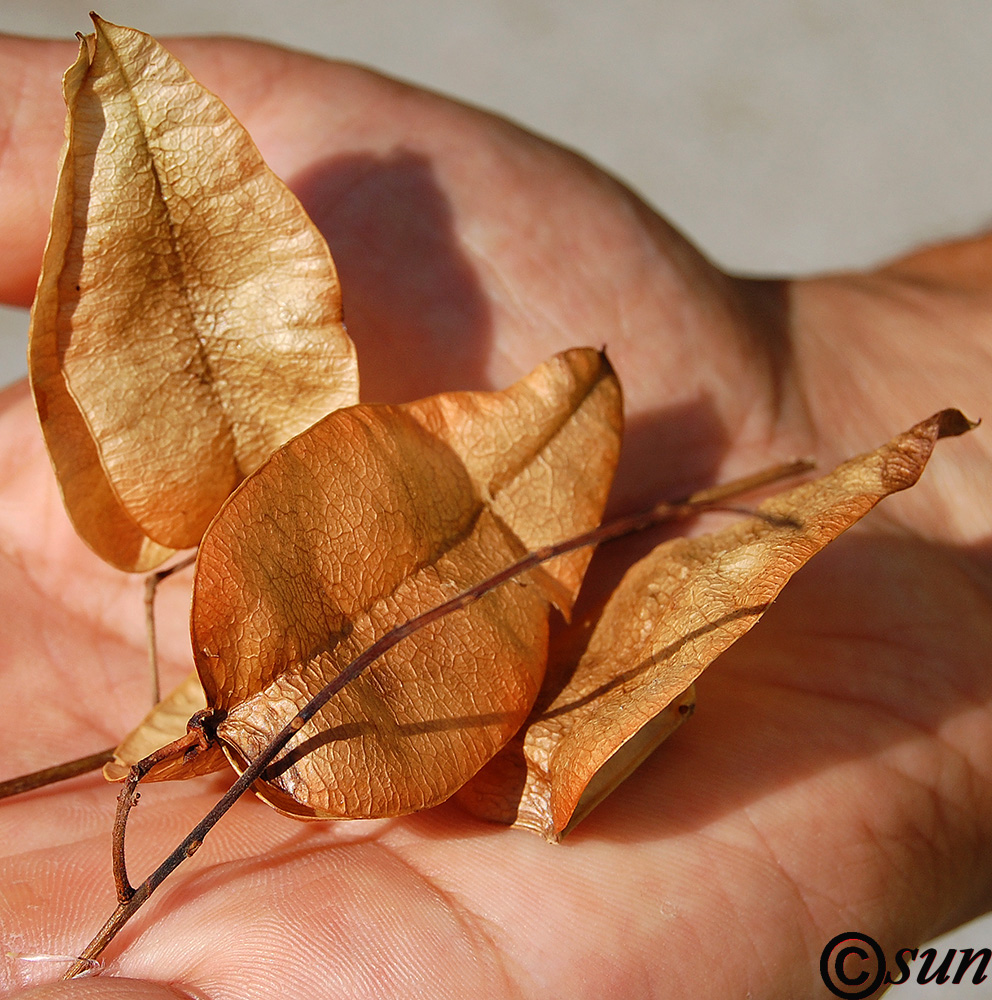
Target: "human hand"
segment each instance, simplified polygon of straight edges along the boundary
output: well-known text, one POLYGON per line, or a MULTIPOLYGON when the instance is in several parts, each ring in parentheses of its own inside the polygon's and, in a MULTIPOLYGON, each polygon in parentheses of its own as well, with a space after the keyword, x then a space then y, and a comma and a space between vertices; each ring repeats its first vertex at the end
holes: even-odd
MULTIPOLYGON (((982 431, 941 446, 919 487, 895 497, 801 572, 763 620, 699 682, 697 715, 556 849, 527 833, 478 824, 452 804, 399 820, 303 825, 243 800, 110 946, 105 977, 38 989, 32 996, 166 997, 325 996, 719 996, 793 997, 817 992, 819 949, 840 930, 864 929, 891 953, 989 908, 992 726, 989 446, 982 431)), ((502 387, 564 347, 605 344, 624 385, 629 428, 613 506, 626 509, 807 452, 824 466, 876 444, 947 404, 979 417, 991 383, 992 240, 935 251, 876 273, 793 283, 741 281, 722 275, 632 195, 578 158, 486 115, 356 69, 248 43, 198 40, 168 46, 246 123, 272 167, 292 185, 327 237, 341 274, 347 323, 358 348, 366 401, 408 399, 447 389, 502 387)), ((12 775, 113 744, 147 709, 140 581, 108 569, 75 538, 62 510, 25 387, 10 388, 0 403, 0 673, 7 772, 12 775)), ((54 979, 63 967, 8 958, 5 954, 78 954, 114 906, 109 836, 116 789, 92 776, 0 804, 0 982, 7 991, 54 979)), ((64 119, 56 83, 75 47, 9 39, 0 45, 8 86, 0 97, 3 131, 0 299, 26 304, 34 290, 64 119)), ((147 788, 128 830, 133 875, 145 874, 217 800, 223 777, 147 788)), ((162 588, 160 642, 167 683, 189 670, 185 598, 178 581, 162 588)), ((603 552, 589 571, 604 587, 636 543, 603 552)))

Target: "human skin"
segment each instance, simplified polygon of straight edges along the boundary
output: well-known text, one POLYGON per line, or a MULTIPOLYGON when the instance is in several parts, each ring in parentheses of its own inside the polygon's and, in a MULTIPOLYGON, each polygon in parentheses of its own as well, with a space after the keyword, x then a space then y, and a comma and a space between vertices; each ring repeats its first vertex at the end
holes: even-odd
MULTIPOLYGON (((417 816, 382 821, 298 824, 253 800, 242 800, 108 948, 102 977, 49 986, 65 966, 10 956, 78 954, 114 907, 109 837, 116 790, 92 775, 0 805, 0 986, 9 997, 363 997, 622 998, 827 996, 817 969, 823 944, 846 929, 871 933, 891 956, 992 907, 992 535, 990 433, 982 429, 940 445, 919 486, 890 500, 801 571, 758 626, 701 679, 696 716, 560 845, 473 820, 451 803, 417 816)), ((340 269, 348 327, 358 347, 365 400, 404 400, 447 389, 503 387, 564 347, 605 344, 625 389, 628 435, 612 507, 616 512, 751 471, 796 454, 813 454, 824 467, 878 444, 948 404, 981 418, 992 386, 992 238, 935 248, 870 273, 773 283, 725 276, 628 191, 579 158, 498 119, 365 71, 260 45, 215 39, 169 43, 198 79, 226 101, 323 230, 340 269)), ((112 745, 147 709, 140 579, 107 568, 74 537, 60 502, 25 385, 0 395, 0 675, 4 778, 112 745)), ((47 227, 64 115, 57 82, 75 46, 7 38, 0 42, 0 248, 0 301, 31 302, 47 227)), ((220 776, 147 788, 128 831, 132 874, 141 877, 180 841, 230 781, 220 776)), ((167 684, 188 671, 187 575, 162 587, 159 640, 167 684)), ((613 547, 590 568, 592 601, 643 542, 613 547)))

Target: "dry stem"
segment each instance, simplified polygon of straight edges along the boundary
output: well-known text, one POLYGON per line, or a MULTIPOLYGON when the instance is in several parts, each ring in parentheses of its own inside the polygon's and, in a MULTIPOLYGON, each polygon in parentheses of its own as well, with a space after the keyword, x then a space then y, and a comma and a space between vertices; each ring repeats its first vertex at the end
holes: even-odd
POLYGON ((195 560, 195 552, 169 567, 149 574, 145 580, 145 593, 144 598, 151 697, 151 703, 154 707, 161 700, 158 669, 154 602, 158 585, 173 574, 191 565, 195 560))
MULTIPOLYGON (((113 759, 115 748, 109 748, 81 758, 56 765, 0 782, 0 799, 23 793, 41 787, 88 773, 98 769, 113 759)), ((160 701, 154 615, 154 599, 158 584, 180 570, 184 569, 194 562, 195 554, 186 557, 169 567, 148 575, 145 581, 145 609, 150 681, 153 706, 160 701)))
POLYGON ((97 770, 114 757, 114 748, 110 748, 75 760, 56 765, 0 782, 0 798, 8 797, 97 770))

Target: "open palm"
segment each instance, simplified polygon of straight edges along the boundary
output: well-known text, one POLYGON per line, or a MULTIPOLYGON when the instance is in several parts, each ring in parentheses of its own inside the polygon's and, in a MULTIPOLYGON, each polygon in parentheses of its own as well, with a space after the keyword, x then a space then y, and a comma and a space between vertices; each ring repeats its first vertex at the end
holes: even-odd
MULTIPOLYGON (((243 800, 107 950, 104 977, 37 989, 31 996, 158 997, 561 997, 796 996, 817 994, 819 950, 839 931, 865 930, 890 954, 985 910, 992 901, 992 575, 990 567, 992 452, 985 431, 942 445, 919 487, 892 500, 802 571, 756 629, 722 658, 699 684, 697 716, 558 847, 468 818, 453 804, 400 820, 303 825, 243 800)), ((734 280, 717 271, 635 197, 585 162, 502 121, 357 69, 247 43, 185 40, 169 47, 244 121, 274 169, 289 181, 327 237, 341 273, 346 319, 358 347, 366 401, 405 400, 448 389, 502 387, 564 347, 605 344, 625 388, 628 430, 613 506, 619 511, 800 454, 814 454, 824 466, 877 444, 947 404, 981 417, 992 379, 992 241, 981 240, 920 255, 877 273, 793 283, 734 280)), ((76 540, 64 517, 25 386, 0 396, 0 673, 5 777, 113 744, 147 709, 140 580, 111 571, 76 540)), ((93 775, 0 806, 0 983, 7 993, 56 979, 65 966, 13 956, 78 953, 114 906, 109 847, 115 790, 93 775)), ((18 304, 31 300, 45 230, 63 118, 56 80, 73 55, 71 47, 9 39, 0 45, 8 86, 0 97, 3 138, 0 296, 18 304)), ((131 820, 129 849, 133 878, 148 872, 214 803, 227 778, 149 787, 131 820)), ((163 587, 160 632, 167 683, 189 670, 183 579, 163 587)), ((606 588, 639 541, 596 557, 591 587, 606 588)))

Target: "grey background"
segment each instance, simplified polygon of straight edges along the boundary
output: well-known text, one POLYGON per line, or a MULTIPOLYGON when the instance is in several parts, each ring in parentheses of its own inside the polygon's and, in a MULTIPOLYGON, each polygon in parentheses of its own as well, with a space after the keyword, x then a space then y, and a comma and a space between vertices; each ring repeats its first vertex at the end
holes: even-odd
MULTIPOLYGON (((594 0, 362 0, 172 0, 168 3, 99 0, 101 16, 157 34, 238 33, 363 63, 498 112, 580 151, 632 185, 718 262, 733 270, 754 273, 806 272, 862 266, 924 243, 980 230, 992 221, 992 6, 987 0, 620 0, 608 4, 594 0)), ((90 30, 86 3, 64 0, 0 0, 0 31, 63 37, 90 30)), ((0 316, 0 384, 24 373, 26 313, 7 309, 0 316)), ((899 1000, 933 995, 992 997, 992 980, 981 986, 901 986, 899 1000)), ((992 920, 949 935, 947 946, 992 946, 992 920)))

